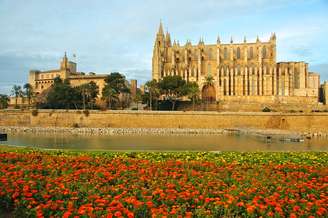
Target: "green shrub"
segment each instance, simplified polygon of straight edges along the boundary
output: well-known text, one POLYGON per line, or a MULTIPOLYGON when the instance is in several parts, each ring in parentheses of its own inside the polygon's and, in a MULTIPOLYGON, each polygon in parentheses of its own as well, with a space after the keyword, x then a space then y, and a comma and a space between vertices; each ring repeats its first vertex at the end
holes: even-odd
POLYGON ((264 107, 262 110, 262 112, 271 112, 272 110, 268 107, 264 107))
POLYGON ((38 111, 39 110, 36 109, 32 110, 32 114, 33 116, 37 116, 38 115, 38 111))
POLYGON ((89 110, 84 110, 83 112, 86 117, 88 117, 90 113, 89 110))

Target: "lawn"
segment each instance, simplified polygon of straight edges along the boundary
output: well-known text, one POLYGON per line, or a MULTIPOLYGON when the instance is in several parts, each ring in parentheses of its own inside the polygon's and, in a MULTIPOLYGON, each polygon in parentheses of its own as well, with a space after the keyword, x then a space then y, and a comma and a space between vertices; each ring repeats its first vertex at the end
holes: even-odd
POLYGON ((203 152, 139 153, 87 152, 33 150, 29 149, 12 149, 0 147, 0 205, 3 211, 8 211, 18 217, 76 217, 232 217, 319 217, 328 216, 328 153, 324 152, 292 153, 248 153, 232 152, 210 153, 203 152))

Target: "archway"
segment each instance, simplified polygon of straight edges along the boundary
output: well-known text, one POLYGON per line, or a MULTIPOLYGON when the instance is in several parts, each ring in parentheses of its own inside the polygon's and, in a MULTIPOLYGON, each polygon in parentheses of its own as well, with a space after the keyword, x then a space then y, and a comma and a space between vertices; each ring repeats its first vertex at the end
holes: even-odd
POLYGON ((216 91, 214 86, 212 85, 205 85, 202 89, 202 100, 208 103, 211 103, 216 101, 216 91))

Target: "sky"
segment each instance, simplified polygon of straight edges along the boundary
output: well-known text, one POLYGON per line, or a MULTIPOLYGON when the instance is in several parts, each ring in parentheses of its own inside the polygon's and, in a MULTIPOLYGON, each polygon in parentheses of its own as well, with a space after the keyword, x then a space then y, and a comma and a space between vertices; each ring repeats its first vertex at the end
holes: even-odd
POLYGON ((235 42, 241 42, 246 35, 248 41, 255 41, 257 35, 263 41, 267 41, 273 31, 277 36, 277 61, 305 61, 309 63, 310 71, 321 73, 321 81, 328 80, 328 0, 185 0, 161 0, 119 0, 55 0, 0 0, 0 93, 10 94, 11 87, 15 84, 21 85, 28 82, 28 72, 32 69, 44 70, 55 69, 59 68, 59 62, 65 51, 70 59, 77 62, 79 71, 85 72, 108 73, 115 71, 123 72, 128 79, 137 79, 139 84, 151 79, 151 61, 154 39, 161 19, 165 30, 170 32, 172 40, 176 39, 183 45, 188 39, 195 45, 201 36, 207 44, 215 44, 218 34, 223 43, 229 43, 231 36, 235 42))

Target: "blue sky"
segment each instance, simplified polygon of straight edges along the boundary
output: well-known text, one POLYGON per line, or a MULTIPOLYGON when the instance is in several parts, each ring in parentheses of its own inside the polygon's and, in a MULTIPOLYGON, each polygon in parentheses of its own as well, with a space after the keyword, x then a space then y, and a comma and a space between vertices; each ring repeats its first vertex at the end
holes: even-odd
POLYGON ((222 42, 229 42, 231 35, 235 42, 242 41, 245 35, 249 41, 254 41, 257 35, 263 40, 267 40, 272 32, 276 32, 277 38, 277 61, 307 61, 310 65, 310 70, 321 73, 321 80, 328 80, 328 45, 327 41, 328 31, 328 0, 202 0, 165 0, 160 1, 150 0, 137 1, 129 0, 112 1, 108 0, 28 0, 0 0, 0 93, 9 93, 13 84, 22 84, 28 81, 28 71, 33 68, 42 70, 58 68, 59 60, 67 50, 69 57, 76 53, 79 71, 87 72, 106 73, 117 71, 123 72, 130 79, 137 79, 141 83, 151 78, 151 62, 153 42, 161 18, 165 28, 171 33, 171 37, 177 40, 183 45, 188 38, 193 43, 197 43, 200 37, 204 37, 205 43, 215 43, 218 33, 222 42))

